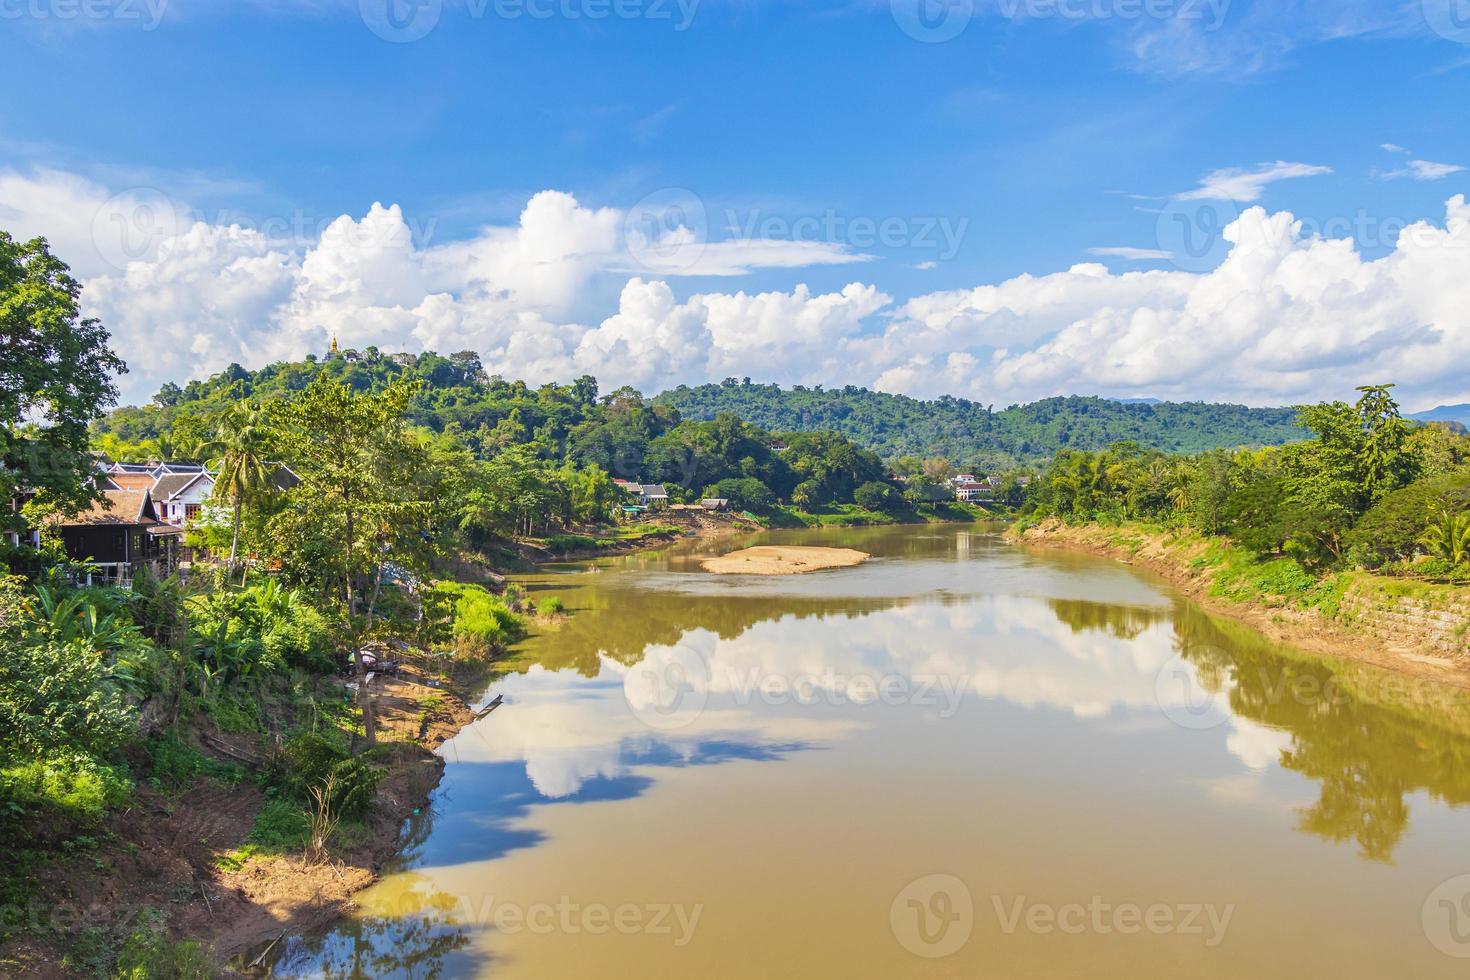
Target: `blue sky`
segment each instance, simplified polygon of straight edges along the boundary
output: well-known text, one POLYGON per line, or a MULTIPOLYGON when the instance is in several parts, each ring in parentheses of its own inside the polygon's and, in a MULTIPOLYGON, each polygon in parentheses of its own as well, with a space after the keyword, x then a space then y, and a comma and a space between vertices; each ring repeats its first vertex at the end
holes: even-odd
MULTIPOLYGON (((85 209, 116 195, 159 192, 179 210, 172 232, 199 223, 263 232, 293 271, 211 326, 221 343, 202 345, 135 379, 144 398, 166 370, 181 376, 308 347, 353 319, 379 321, 357 341, 412 348, 454 340, 404 290, 347 301, 336 287, 331 312, 303 301, 302 272, 324 227, 342 214, 361 221, 375 202, 402 207, 417 289, 462 303, 473 290, 508 298, 508 306, 456 309, 454 330, 499 352, 486 360, 530 376, 597 364, 651 389, 728 369, 783 381, 815 381, 788 357, 846 381, 915 392, 1030 397, 1067 390, 1288 400, 1371 380, 1332 371, 1383 363, 1373 338, 1356 338, 1319 364, 1299 361, 1265 384, 1138 367, 1139 342, 1118 347, 1078 297, 1059 318, 960 302, 943 334, 913 345, 922 364, 901 358, 910 301, 1102 263, 1114 278, 1141 270, 1206 277, 1230 249, 1181 256, 1180 227, 1223 225, 1252 206, 1291 213, 1330 239, 1352 238, 1362 264, 1393 257, 1398 229, 1416 220, 1446 225, 1446 201, 1466 190, 1470 135, 1462 120, 1470 72, 1470 30, 1449 19, 1453 0, 1319 4, 1230 0, 974 0, 831 2, 620 0, 629 16, 590 19, 612 0, 543 0, 544 17, 508 16, 523 0, 444 0, 397 8, 417 40, 384 40, 383 0, 89 0, 0 0, 0 59, 24 85, 0 104, 0 228, 71 243, 65 226, 96 224, 85 209), (806 241, 808 250, 704 270, 640 268, 613 259, 532 289, 501 263, 444 273, 453 246, 520 225, 528 200, 548 189, 572 195, 579 214, 610 210, 623 232, 641 200, 686 202, 658 225, 676 230, 691 201, 703 218, 688 223, 700 241, 806 241), (843 325, 803 330, 818 352, 728 343, 732 327, 621 326, 599 341, 586 339, 618 311, 630 278, 667 284, 677 312, 696 296, 783 294, 789 308, 741 315, 801 318, 800 284, 818 299, 862 283, 890 301, 855 303, 843 325), (1049 344, 1083 319, 1103 358, 1132 358, 1111 372, 1049 364, 1078 346, 1049 344), (524 354, 538 340, 485 324, 531 316, 559 355, 524 354), (704 348, 645 371, 640 346, 703 342, 704 348), (952 39, 926 43, 906 33, 919 5, 952 39), (1013 370, 993 366, 1000 360, 1041 352, 1013 370), (1010 316, 1028 324, 998 333, 1010 316)), ((127 290, 128 269, 101 245, 101 259, 68 253, 133 361, 187 305, 158 310, 127 290)), ((1467 396, 1448 374, 1424 366, 1459 359, 1462 324, 1417 307, 1388 317, 1398 334, 1428 331, 1442 347, 1396 366, 1413 401, 1467 396)), ((1120 282, 1124 294, 1094 297, 1099 309, 1156 309, 1120 282)), ((172 301, 227 306, 202 279, 172 301)), ((579 262, 577 247, 557 247, 536 262, 579 262)), ((1189 289, 1160 279, 1174 312, 1189 289)), ((200 274, 227 292, 228 263, 200 274)), ((1243 357, 1262 356, 1261 337, 1241 337, 1243 357)), ((1225 315, 1189 329, 1241 329, 1225 315)), ((1291 312, 1267 350, 1289 344, 1291 312)))

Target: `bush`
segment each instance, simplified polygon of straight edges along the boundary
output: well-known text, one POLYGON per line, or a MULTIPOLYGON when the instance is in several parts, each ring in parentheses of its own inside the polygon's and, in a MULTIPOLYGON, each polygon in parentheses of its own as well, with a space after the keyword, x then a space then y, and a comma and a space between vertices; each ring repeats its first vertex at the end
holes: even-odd
POLYGON ((308 843, 310 835, 310 818, 303 805, 298 801, 278 798, 266 801, 256 818, 247 839, 251 843, 271 850, 292 850, 304 847, 308 843))
POLYGON ((1419 550, 1419 540, 1428 525, 1444 510, 1452 512, 1470 509, 1470 473, 1456 472, 1420 480, 1386 495, 1361 518, 1345 540, 1354 557, 1371 567, 1409 557, 1419 550))
POLYGON ((540 616, 549 618, 561 614, 564 610, 564 605, 561 599, 553 596, 541 599, 537 604, 537 611, 540 616))
POLYGON ((128 936, 118 956, 115 975, 120 980, 207 980, 215 975, 206 947, 202 943, 190 941, 175 941, 170 938, 163 923, 163 915, 155 910, 148 910, 140 918, 138 927, 128 936))
POLYGON ((95 821, 109 810, 125 802, 131 794, 132 785, 122 769, 105 765, 82 754, 55 754, 43 760, 38 759, 0 770, 0 816, 16 817, 28 811, 42 809, 79 821, 95 821))
POLYGON ((6 643, 0 654, 0 756, 41 756, 58 751, 75 750, 94 757, 109 756, 136 733, 136 716, 110 682, 110 671, 103 658, 79 640, 64 644, 45 641, 6 643))
POLYGON ((238 783, 244 777, 244 770, 236 764, 222 762, 206 757, 195 747, 170 734, 151 738, 146 747, 149 761, 148 778, 176 789, 186 788, 203 775, 230 785, 238 783))
POLYGON ((861 485, 854 492, 853 498, 855 503, 869 510, 878 511, 886 511, 894 507, 900 498, 898 493, 887 483, 872 481, 861 485))
POLYGON ((273 777, 278 785, 297 800, 309 800, 311 788, 323 786, 334 779, 333 809, 342 816, 354 819, 365 815, 371 807, 382 773, 369 760, 350 756, 340 739, 324 733, 312 732, 295 737, 283 747, 281 763, 273 777))
POLYGON ((267 655, 289 666, 315 674, 332 674, 337 666, 333 655, 332 632, 325 616, 310 605, 303 604, 292 612, 290 618, 269 623, 262 639, 267 655))
POLYGON ((523 637, 525 633, 524 621, 495 596, 480 586, 457 583, 438 583, 436 590, 454 595, 452 636, 458 652, 466 656, 481 657, 492 655, 511 643, 523 637))

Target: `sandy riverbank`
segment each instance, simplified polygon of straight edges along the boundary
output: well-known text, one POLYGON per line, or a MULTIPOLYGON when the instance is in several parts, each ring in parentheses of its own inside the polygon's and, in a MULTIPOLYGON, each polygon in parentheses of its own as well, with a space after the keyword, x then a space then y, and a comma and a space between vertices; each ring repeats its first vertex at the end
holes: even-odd
POLYGON ((770 575, 788 575, 809 573, 822 570, 855 566, 869 559, 870 554, 850 549, 791 546, 759 546, 702 561, 701 565, 707 571, 717 574, 770 575))

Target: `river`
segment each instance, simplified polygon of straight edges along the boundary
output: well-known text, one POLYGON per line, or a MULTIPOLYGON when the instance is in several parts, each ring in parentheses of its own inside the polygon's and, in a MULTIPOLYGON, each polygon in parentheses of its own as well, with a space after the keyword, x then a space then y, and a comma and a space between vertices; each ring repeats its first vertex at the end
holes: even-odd
POLYGON ((1011 547, 995 527, 981 525, 775 532, 760 541, 858 548, 876 557, 859 567, 777 579, 703 574, 696 561, 729 541, 548 568, 520 580, 532 596, 560 596, 571 616, 520 646, 485 695, 505 702, 443 747, 448 769, 431 809, 409 827, 410 844, 390 875, 361 897, 361 911, 324 936, 292 939, 275 968, 279 976, 568 978, 579 977, 1466 977, 1470 964, 1470 768, 1470 715, 1462 695, 1370 668, 1301 655, 1202 611, 1162 582, 1117 562, 1011 547))

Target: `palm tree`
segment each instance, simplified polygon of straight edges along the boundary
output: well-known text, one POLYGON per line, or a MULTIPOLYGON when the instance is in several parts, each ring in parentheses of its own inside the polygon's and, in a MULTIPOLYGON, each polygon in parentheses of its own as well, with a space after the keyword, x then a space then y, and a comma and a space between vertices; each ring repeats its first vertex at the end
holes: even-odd
POLYGON ((233 533, 228 567, 233 573, 237 560, 243 505, 261 496, 269 488, 270 468, 266 455, 268 428, 264 414, 258 406, 248 401, 240 401, 221 417, 209 450, 219 454, 214 494, 231 505, 233 513, 233 533))
POLYGON ((1433 557, 1444 559, 1454 564, 1460 564, 1470 557, 1470 514, 1453 514, 1448 511, 1442 511, 1438 520, 1429 526, 1419 540, 1433 557))

